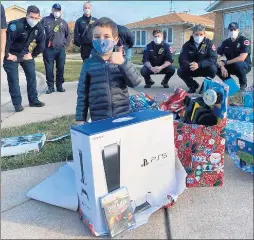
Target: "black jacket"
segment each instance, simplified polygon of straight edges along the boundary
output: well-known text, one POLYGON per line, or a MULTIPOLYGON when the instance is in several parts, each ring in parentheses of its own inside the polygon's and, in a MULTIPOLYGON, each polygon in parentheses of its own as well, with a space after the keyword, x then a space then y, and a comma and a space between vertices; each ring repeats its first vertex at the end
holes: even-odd
POLYGON ((132 48, 134 44, 134 36, 132 32, 127 28, 124 26, 118 25, 118 30, 119 40, 117 44, 119 46, 124 45, 122 46, 127 46, 128 48, 132 48))
POLYGON ((208 67, 212 64, 216 65, 217 59, 217 54, 215 45, 214 45, 210 39, 206 38, 205 37, 201 44, 196 48, 193 37, 191 36, 190 40, 185 43, 182 48, 181 52, 179 56, 179 61, 180 67, 183 67, 184 65, 188 65, 192 62, 194 62, 198 63, 199 67, 200 68, 204 68, 208 67))
POLYGON ((29 24, 27 23, 26 18, 22 18, 17 20, 12 21, 8 24, 7 33, 5 56, 8 56, 9 53, 16 55, 19 58, 23 58, 23 56, 29 52, 29 46, 32 41, 36 40, 36 46, 33 50, 32 55, 32 57, 35 57, 41 53, 42 53, 45 47, 45 36, 44 29, 41 23, 39 22, 35 27, 31 28, 29 24))
POLYGON ((44 47, 48 47, 57 48, 69 46, 71 40, 70 35, 69 28, 67 22, 60 17, 56 19, 55 18, 53 14, 48 15, 50 16, 44 17, 41 21, 41 22, 45 29, 46 39, 46 43, 45 41, 46 46, 44 47), (49 46, 49 42, 53 43, 49 46))
POLYGON ((218 47, 217 52, 220 56, 225 55, 228 61, 229 60, 230 60, 240 56, 241 53, 246 53, 248 54, 245 60, 245 62, 246 62, 251 65, 251 56, 250 58, 251 52, 251 44, 249 40, 245 37, 241 35, 241 36, 238 37, 234 42, 229 38, 223 41, 220 47, 218 47))
POLYGON ((92 36, 93 38, 92 32, 93 24, 97 19, 98 18, 91 17, 87 17, 84 15, 78 19, 77 20, 75 23, 74 34, 74 44, 78 46, 79 47, 82 45, 92 45, 92 36))
POLYGON ((162 65, 167 61, 171 63, 173 63, 172 53, 172 49, 170 45, 164 42, 163 41, 160 45, 156 45, 153 40, 152 42, 147 45, 144 50, 143 57, 143 63, 148 62, 150 62, 153 67, 156 66, 160 66, 162 65))
POLYGON ((82 68, 78 85, 77 93, 76 120, 79 121, 87 121, 88 108, 89 108, 92 121, 104 119, 128 113, 130 110, 129 95, 127 86, 133 88, 141 84, 142 78, 138 70, 134 67, 132 63, 127 60, 120 66, 105 62, 94 50, 92 50, 91 57, 85 61, 82 68))

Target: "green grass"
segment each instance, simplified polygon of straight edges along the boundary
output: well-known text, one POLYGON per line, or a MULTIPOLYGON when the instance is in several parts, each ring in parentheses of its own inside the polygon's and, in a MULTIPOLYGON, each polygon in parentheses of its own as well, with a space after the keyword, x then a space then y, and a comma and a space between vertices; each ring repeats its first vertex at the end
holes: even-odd
MULTIPOLYGON (((65 82, 69 82, 78 81, 81 69, 83 63, 82 59, 81 61, 75 60, 76 61, 66 60, 64 75, 64 78, 65 82)), ((36 67, 36 71, 40 72, 44 74, 45 74, 45 67, 43 61, 37 61, 35 65, 36 67)))
MULTIPOLYGON (((72 154, 71 139, 69 137, 64 139, 57 142, 46 142, 41 151, 37 153, 35 152, 19 155, 11 157, 1 157, 1 166, 2 170, 9 170, 19 168, 44 164, 69 160, 73 160, 72 154)), ((75 120, 74 115, 69 115, 58 118, 53 119, 49 121, 45 121, 34 123, 29 124, 17 127, 7 128, 1 129, 1 137, 21 136, 24 135, 38 133, 46 133, 47 139, 51 139, 55 137, 61 136, 70 132, 70 126, 75 124, 75 120)))

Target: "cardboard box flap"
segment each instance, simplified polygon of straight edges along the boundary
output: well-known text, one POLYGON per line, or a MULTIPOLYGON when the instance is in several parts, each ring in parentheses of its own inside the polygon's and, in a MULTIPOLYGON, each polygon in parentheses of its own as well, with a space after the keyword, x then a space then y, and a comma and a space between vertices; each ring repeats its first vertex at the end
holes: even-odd
POLYGON ((128 114, 117 117, 105 119, 105 120, 98 121, 87 124, 76 126, 74 126, 70 129, 83 133, 88 136, 93 135, 104 132, 113 130, 119 128, 131 125, 158 118, 166 116, 171 116, 173 117, 172 113, 159 111, 157 110, 143 110, 145 111, 141 111, 128 114))

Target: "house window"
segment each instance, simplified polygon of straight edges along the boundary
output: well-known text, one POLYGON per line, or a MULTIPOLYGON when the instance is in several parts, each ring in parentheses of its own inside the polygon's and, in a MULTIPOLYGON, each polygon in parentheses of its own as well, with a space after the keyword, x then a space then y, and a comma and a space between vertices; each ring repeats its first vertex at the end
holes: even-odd
POLYGON ((168 43, 173 43, 173 29, 171 28, 167 28, 169 29, 162 29, 163 35, 163 40, 168 43))
POLYGON ((250 9, 250 10, 239 11, 227 13, 224 14, 224 19, 223 36, 225 38, 223 39, 228 38, 228 25, 232 22, 236 22, 239 24, 240 32, 246 37, 250 39, 252 39, 253 28, 252 24, 253 18, 253 10, 250 9))
POLYGON ((134 39, 134 44, 136 40, 136 38, 135 34, 136 36, 135 31, 132 31, 132 32, 134 39))
POLYGON ((146 45, 147 43, 147 31, 135 31, 131 32, 134 34, 135 41, 133 42, 135 42, 135 46, 138 47, 140 46, 141 47, 146 45))

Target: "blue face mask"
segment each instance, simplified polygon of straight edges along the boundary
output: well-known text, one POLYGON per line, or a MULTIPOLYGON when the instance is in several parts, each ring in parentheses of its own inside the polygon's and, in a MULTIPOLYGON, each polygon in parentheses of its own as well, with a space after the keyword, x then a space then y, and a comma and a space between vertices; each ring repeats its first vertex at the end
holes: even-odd
POLYGON ((115 45, 113 40, 109 39, 96 39, 92 41, 93 46, 96 51, 100 54, 105 54, 109 52, 113 51, 114 47, 114 45, 115 45))

